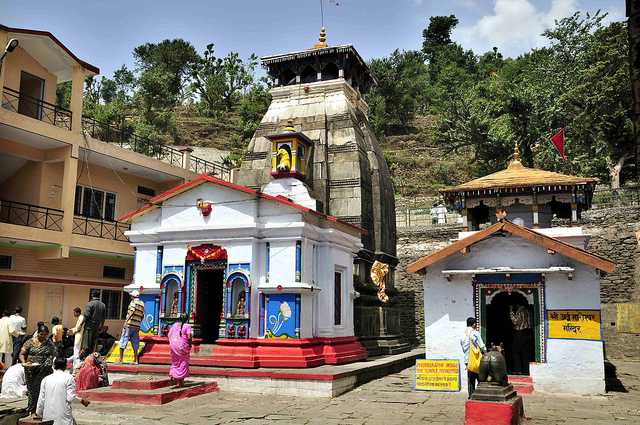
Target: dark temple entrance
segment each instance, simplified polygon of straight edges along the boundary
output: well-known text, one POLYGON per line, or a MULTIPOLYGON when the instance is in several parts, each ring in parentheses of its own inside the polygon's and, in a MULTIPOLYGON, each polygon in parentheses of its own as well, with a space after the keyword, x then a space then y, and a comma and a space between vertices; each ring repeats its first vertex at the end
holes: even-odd
POLYGON ((221 317, 223 305, 224 269, 199 269, 197 273, 195 321, 199 329, 199 337, 207 343, 215 342, 219 338, 221 317))
POLYGON ((516 291, 501 291, 494 295, 491 301, 486 307, 486 344, 488 348, 493 344, 498 345, 503 342, 505 357, 509 373, 518 372, 522 374, 529 374, 528 363, 535 360, 534 330, 534 308, 527 300, 525 296, 516 291), (516 309, 521 305, 525 306, 529 314, 530 328, 525 331, 516 332, 510 315, 511 307, 516 309), (523 356, 523 367, 518 367, 518 356, 523 356))

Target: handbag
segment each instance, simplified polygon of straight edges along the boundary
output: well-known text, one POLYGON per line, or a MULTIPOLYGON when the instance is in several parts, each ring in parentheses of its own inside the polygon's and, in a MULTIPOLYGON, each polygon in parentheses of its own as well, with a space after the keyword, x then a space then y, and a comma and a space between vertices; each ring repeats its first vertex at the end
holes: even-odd
POLYGON ((480 347, 475 345, 471 339, 471 335, 469 335, 469 354, 467 366, 467 370, 470 372, 477 373, 479 372, 480 362, 482 355, 480 347))

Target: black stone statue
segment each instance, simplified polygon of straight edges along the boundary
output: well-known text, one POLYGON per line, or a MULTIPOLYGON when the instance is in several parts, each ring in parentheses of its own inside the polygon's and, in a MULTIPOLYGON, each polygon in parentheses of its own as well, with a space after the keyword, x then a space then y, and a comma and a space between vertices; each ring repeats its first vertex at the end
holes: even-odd
POLYGON ((506 361, 499 347, 493 346, 490 350, 481 357, 478 378, 479 382, 490 382, 504 386, 508 385, 508 381, 506 361))
POLYGON ((506 361, 501 351, 501 347, 497 347, 494 345, 490 350, 481 357, 478 378, 479 383, 475 391, 471 397, 472 400, 489 401, 507 401, 517 397, 517 393, 508 381, 506 361))

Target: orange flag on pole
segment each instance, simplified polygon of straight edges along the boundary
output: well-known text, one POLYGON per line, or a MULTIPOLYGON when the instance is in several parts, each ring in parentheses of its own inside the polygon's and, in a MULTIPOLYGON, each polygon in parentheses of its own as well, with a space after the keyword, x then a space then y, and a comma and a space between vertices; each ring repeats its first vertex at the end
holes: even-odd
POLYGON ((552 135, 550 139, 552 143, 562 158, 562 159, 566 160, 566 158, 564 152, 564 128, 560 128, 554 135, 552 135))

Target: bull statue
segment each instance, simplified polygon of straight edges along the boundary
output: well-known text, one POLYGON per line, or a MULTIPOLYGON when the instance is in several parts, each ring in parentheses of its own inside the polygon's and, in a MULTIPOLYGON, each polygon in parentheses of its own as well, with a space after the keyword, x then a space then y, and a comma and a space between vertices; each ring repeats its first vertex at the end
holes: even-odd
POLYGON ((493 345, 490 350, 483 355, 480 362, 478 377, 478 382, 487 382, 503 386, 508 386, 508 381, 506 361, 502 353, 502 344, 499 346, 493 345))

